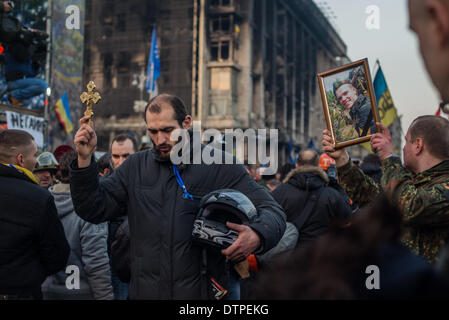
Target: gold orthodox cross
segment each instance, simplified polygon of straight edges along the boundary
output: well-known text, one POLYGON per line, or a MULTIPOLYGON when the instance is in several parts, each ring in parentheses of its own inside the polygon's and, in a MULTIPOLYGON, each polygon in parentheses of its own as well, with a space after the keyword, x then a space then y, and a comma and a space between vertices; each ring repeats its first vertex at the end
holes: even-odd
POLYGON ((94 114, 92 109, 92 105, 97 103, 101 100, 101 96, 98 92, 94 92, 96 88, 96 87, 93 81, 90 81, 87 86, 88 91, 81 94, 80 99, 83 104, 86 103, 86 110, 84 114, 84 116, 91 116, 87 124, 91 127, 93 128, 93 124, 92 117, 94 114))

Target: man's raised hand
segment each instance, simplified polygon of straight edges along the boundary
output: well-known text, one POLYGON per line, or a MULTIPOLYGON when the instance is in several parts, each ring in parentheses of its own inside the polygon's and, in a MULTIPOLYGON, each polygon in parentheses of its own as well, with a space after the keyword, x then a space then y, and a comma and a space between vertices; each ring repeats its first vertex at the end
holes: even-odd
POLYGON ((377 152, 381 160, 384 161, 391 155, 395 153, 395 149, 394 145, 392 141, 391 135, 387 127, 379 122, 377 124, 381 129, 383 133, 378 133, 374 134, 371 138, 371 147, 374 152, 377 152))
POLYGON ((335 150, 335 144, 334 139, 333 139, 329 130, 324 130, 323 132, 322 139, 323 151, 332 158, 336 161, 336 167, 340 167, 346 164, 349 160, 349 156, 347 152, 343 149, 337 150, 335 150))
POLYGON ((89 166, 91 161, 91 157, 96 149, 97 145, 97 137, 94 129, 90 127, 87 123, 91 117, 89 116, 85 116, 80 119, 80 127, 75 135, 74 139, 74 143, 78 157, 78 168, 84 168, 89 166))

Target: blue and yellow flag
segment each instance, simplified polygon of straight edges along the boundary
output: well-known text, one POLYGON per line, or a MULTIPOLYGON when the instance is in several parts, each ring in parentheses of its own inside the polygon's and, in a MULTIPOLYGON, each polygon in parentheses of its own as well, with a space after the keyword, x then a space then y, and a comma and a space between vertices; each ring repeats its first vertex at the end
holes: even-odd
MULTIPOLYGON (((397 117, 397 111, 395 107, 383 73, 379 63, 378 64, 379 68, 374 78, 373 85, 375 93, 378 109, 379 114, 380 122, 387 127, 391 125, 397 117)), ((367 142, 360 145, 369 152, 372 153, 371 146, 369 142, 367 142)))
POLYGON ((73 126, 70 111, 67 93, 65 91, 64 93, 60 99, 56 102, 55 106, 55 110, 57 117, 67 133, 69 133, 73 131, 73 126))
POLYGON ((390 92, 386 83, 384 75, 379 64, 379 67, 373 82, 374 89, 378 107, 380 122, 387 127, 391 125, 397 117, 397 112, 392 99, 390 92))

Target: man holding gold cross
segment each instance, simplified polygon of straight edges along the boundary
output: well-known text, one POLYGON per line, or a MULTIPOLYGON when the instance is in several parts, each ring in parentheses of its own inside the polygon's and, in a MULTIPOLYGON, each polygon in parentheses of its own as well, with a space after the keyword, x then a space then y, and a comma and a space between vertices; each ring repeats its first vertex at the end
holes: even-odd
MULTIPOLYGON (((154 148, 133 154, 116 170, 109 176, 99 181, 96 164, 93 155, 97 145, 97 137, 93 127, 87 123, 92 120, 92 115, 85 115, 80 121, 80 127, 74 138, 78 159, 71 164, 71 190, 76 212, 86 221, 97 223, 110 220, 119 215, 126 208, 129 220, 131 251, 131 272, 130 299, 212 299, 217 297, 215 289, 219 287, 225 292, 230 292, 233 268, 229 271, 229 262, 242 262, 252 253, 264 253, 277 245, 285 230, 285 213, 268 192, 258 185, 248 174, 242 164, 184 164, 177 166, 170 161, 170 153, 177 141, 170 141, 170 134, 176 129, 189 129, 193 121, 181 99, 172 95, 162 94, 150 100, 145 111, 144 117, 154 148), (203 275, 205 261, 202 249, 192 242, 193 223, 197 215, 202 197, 218 189, 231 189, 239 191, 248 197, 256 209, 256 217, 247 224, 227 223, 227 227, 238 233, 238 238, 226 249, 207 256, 208 278, 203 275)), ((90 92, 82 96, 87 104, 98 101, 99 97, 90 92)), ((231 155, 215 149, 223 158, 231 155)))

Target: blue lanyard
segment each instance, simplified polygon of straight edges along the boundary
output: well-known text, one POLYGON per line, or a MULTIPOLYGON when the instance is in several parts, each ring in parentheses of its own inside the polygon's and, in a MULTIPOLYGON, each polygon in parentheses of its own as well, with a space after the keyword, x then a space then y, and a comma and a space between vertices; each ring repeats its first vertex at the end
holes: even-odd
POLYGON ((182 180, 177 167, 174 163, 173 166, 173 167, 176 178, 179 185, 183 191, 183 198, 186 199, 194 200, 193 196, 189 193, 188 192, 183 181, 182 180))

